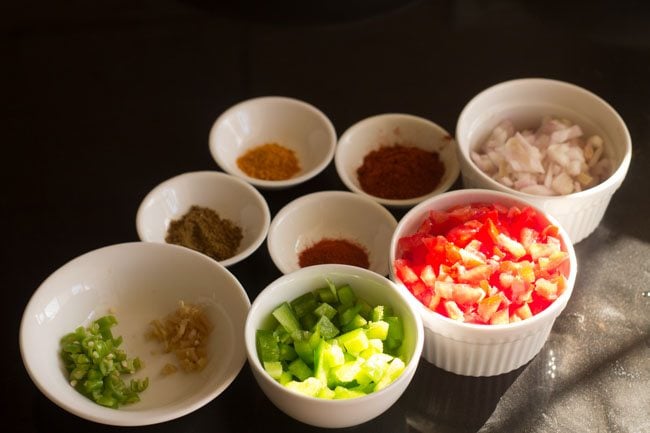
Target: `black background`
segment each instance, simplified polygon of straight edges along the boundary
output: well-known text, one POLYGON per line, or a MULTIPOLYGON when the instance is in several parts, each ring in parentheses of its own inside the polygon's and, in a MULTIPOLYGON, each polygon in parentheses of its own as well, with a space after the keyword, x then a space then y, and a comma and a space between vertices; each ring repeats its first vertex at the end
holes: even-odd
MULTIPOLYGON (((488 86, 513 78, 541 77, 565 80, 589 89, 607 101, 625 118, 635 149, 629 173, 596 233, 576 247, 582 271, 577 282, 605 292, 612 279, 586 276, 600 268, 617 269, 621 298, 612 302, 633 312, 622 324, 629 334, 640 377, 641 403, 648 401, 648 298, 640 296, 640 287, 649 287, 648 258, 650 251, 648 150, 650 115, 650 13, 645 1, 604 2, 439 0, 435 1, 364 0, 219 2, 206 0, 78 1, 60 2, 27 1, 3 6, 0 15, 1 79, 2 207, 2 337, 9 351, 0 384, 6 390, 2 410, 21 431, 112 431, 116 428, 94 424, 64 412, 40 394, 25 372, 18 349, 18 331, 23 309, 36 288, 51 273, 72 258, 102 246, 136 240, 135 214, 143 197, 159 182, 186 171, 219 169, 208 151, 208 132, 218 115, 234 104, 250 97, 273 95, 291 96, 313 104, 330 117, 339 136, 351 125, 367 116, 388 112, 412 113, 435 121, 453 135, 458 114, 471 97, 488 86), (626 255, 617 254, 613 265, 594 252, 610 248, 620 238, 626 255)), ((539 359, 508 375, 487 379, 463 378, 440 371, 422 361, 414 382, 400 401, 383 416, 349 431, 489 431, 563 431, 568 420, 548 424, 539 413, 558 413, 551 400, 558 394, 573 396, 583 414, 598 414, 589 422, 572 426, 572 431, 641 431, 648 427, 647 415, 631 416, 613 399, 584 399, 590 387, 557 388, 538 378, 544 367, 539 359), (534 402, 545 385, 544 400, 534 402), (516 386, 498 402, 517 378, 516 386)), ((317 431, 282 414, 264 397, 246 366, 227 392, 203 408, 180 419, 139 429, 149 431, 317 431)), ((252 298, 279 275, 264 245, 247 260, 230 268, 252 298)), ((287 202, 310 191, 344 188, 332 163, 322 174, 302 185, 283 191, 263 191, 273 215, 287 202)), ((587 294, 574 296, 565 315, 584 310, 593 300, 587 294)), ((619 346, 602 355, 605 363, 629 356, 619 346)), ((600 364, 589 364, 583 374, 602 373, 600 364)), ((586 345, 598 345, 602 337, 587 335, 586 345)), ((552 335, 563 337, 566 330, 557 326, 552 335)), ((574 350, 558 339, 561 351, 574 350)))

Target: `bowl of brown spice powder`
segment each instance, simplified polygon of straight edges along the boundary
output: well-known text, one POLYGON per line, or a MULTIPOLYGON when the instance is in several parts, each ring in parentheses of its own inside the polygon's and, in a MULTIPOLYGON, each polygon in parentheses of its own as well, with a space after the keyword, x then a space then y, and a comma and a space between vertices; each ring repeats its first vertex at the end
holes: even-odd
POLYGON ((397 225, 395 217, 383 206, 365 197, 346 191, 321 191, 302 196, 289 203, 276 214, 270 225, 267 244, 271 258, 278 269, 285 274, 310 266, 324 264, 344 264, 369 269, 381 275, 387 275, 389 271, 388 251, 392 235, 397 225))
POLYGON ((456 143, 448 132, 436 124, 424 118, 407 114, 390 113, 373 116, 359 121, 346 130, 339 139, 335 156, 336 169, 343 183, 352 191, 370 198, 383 205, 399 208, 410 207, 430 197, 448 190, 456 180, 459 174, 459 165, 456 152, 456 143))
POLYGON ((215 161, 223 171, 241 178, 257 187, 267 189, 279 189, 296 185, 312 178, 325 169, 333 159, 336 143, 336 133, 333 125, 326 115, 315 107, 305 102, 287 97, 270 96, 250 99, 239 103, 230 108, 218 117, 210 131, 209 140, 210 151, 215 161))
POLYGON ((157 186, 145 197, 138 210, 136 218, 136 227, 141 241, 177 244, 201 252, 225 266, 233 265, 251 255, 263 242, 266 237, 270 223, 270 212, 266 200, 255 188, 243 180, 229 174, 209 171, 200 171, 181 174, 165 181, 157 186))

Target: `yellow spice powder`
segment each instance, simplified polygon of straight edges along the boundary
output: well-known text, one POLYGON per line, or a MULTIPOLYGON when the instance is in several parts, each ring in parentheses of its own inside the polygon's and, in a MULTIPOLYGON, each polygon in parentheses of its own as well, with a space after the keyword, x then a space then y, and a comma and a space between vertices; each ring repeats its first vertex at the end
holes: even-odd
POLYGON ((250 149, 237 159, 237 164, 240 169, 249 176, 263 180, 285 180, 290 178, 300 171, 299 163, 294 151, 286 148, 276 143, 267 143, 260 146, 250 149))

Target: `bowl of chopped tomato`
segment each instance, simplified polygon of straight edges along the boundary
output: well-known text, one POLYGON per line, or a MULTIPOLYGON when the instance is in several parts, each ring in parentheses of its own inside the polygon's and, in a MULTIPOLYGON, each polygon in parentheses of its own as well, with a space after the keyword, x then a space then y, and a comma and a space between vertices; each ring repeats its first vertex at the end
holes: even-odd
POLYGON ((509 372, 529 362, 543 347, 555 320, 567 305, 576 279, 577 263, 574 249, 567 233, 551 215, 510 194, 482 189, 466 189, 445 193, 427 200, 410 210, 400 221, 392 239, 390 253, 391 279, 408 290, 422 317, 425 330, 424 358, 431 363, 453 373, 470 376, 491 376, 509 372))

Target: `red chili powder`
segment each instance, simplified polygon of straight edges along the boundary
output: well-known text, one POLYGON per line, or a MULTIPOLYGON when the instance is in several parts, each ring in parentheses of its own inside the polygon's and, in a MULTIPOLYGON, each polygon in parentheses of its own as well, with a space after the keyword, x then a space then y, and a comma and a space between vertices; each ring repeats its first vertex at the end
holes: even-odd
POLYGON ((324 238, 300 252, 299 257, 299 264, 301 268, 314 265, 335 263, 351 265, 368 269, 369 265, 368 253, 365 248, 360 245, 345 239, 334 239, 324 238))
POLYGON ((367 193, 377 197, 389 199, 408 199, 425 195, 434 190, 438 185, 445 171, 445 167, 437 152, 427 151, 416 147, 397 145, 391 146, 383 146, 369 153, 364 157, 363 164, 358 168, 357 173, 361 188, 367 193))

